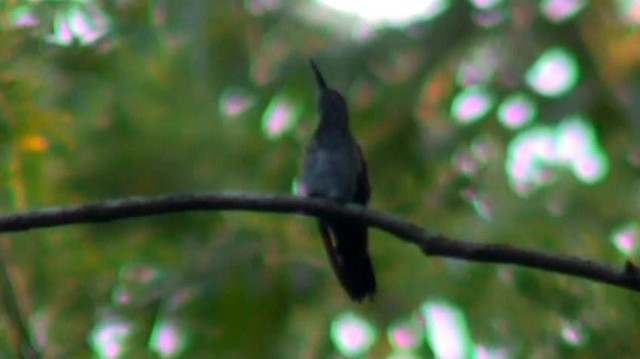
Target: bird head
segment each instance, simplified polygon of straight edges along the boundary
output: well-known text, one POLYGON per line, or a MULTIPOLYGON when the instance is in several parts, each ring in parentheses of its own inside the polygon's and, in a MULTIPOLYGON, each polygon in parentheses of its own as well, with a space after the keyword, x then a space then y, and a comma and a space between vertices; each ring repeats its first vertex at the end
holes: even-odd
POLYGON ((318 105, 321 116, 321 121, 326 122, 335 123, 348 124, 348 111, 345 99, 338 91, 328 87, 325 80, 314 61, 310 59, 310 63, 318 86, 320 90, 319 101, 318 105))

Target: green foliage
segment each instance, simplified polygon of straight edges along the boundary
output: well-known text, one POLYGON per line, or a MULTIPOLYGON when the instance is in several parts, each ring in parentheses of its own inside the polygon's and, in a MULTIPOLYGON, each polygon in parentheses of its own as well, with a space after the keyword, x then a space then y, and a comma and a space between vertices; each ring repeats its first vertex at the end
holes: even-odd
MULTIPOLYGON (((325 19, 319 5, 303 2, 233 1, 12 1, 0 5, 0 208, 5 213, 127 196, 193 191, 235 191, 288 193, 297 175, 301 152, 315 125, 315 88, 306 60, 313 55, 330 83, 348 96, 353 130, 365 149, 373 187, 372 207, 406 217, 433 230, 472 241, 500 242, 576 255, 614 264, 637 257, 636 177, 640 163, 637 144, 638 54, 639 33, 609 3, 590 4, 564 23, 550 21, 530 2, 502 1, 495 8, 502 21, 483 27, 473 20, 492 14, 459 0, 438 17, 402 27, 361 25, 368 37, 355 37, 357 19, 336 13, 325 19), (581 114, 596 136, 591 149, 607 160, 608 170, 601 181, 585 182, 561 159, 542 160, 544 178, 520 192, 506 166, 512 141, 522 131, 544 125, 556 129, 565 117, 581 114), (497 103, 515 93, 526 93, 538 107, 533 122, 514 129, 500 125, 496 102, 476 122, 463 123, 450 108, 465 87, 460 68, 477 60, 481 65, 480 84, 497 103), (542 94, 526 83, 527 71, 544 50, 560 46, 577 59, 578 83, 557 97, 542 94), (106 31, 96 38, 86 38, 76 28, 68 39, 60 22, 71 18, 106 31), (633 247, 625 253, 614 242, 624 231, 633 247), (39 20, 34 25, 18 26, 25 13, 39 20), (276 115, 281 108, 286 125, 277 133, 276 115)), ((2 235, 3 264, 10 271, 17 301, 47 358, 100 357, 99 329, 122 323, 122 357, 162 357, 156 347, 165 321, 175 324, 181 345, 177 358, 231 357, 335 357, 338 350, 330 335, 331 322, 340 313, 356 311, 381 334, 409 316, 421 340, 412 353, 423 356, 436 355, 436 338, 425 333, 425 303, 446 303, 465 321, 458 326, 464 354, 486 347, 509 357, 631 357, 637 353, 638 295, 579 279, 517 268, 430 258, 383 233, 371 231, 371 251, 381 291, 373 304, 351 304, 332 274, 313 221, 293 215, 212 213, 179 215, 2 235)), ((15 356, 15 329, 9 321, 0 320, 0 357, 15 356)), ((378 335, 368 354, 373 358, 400 353, 392 336, 378 335)))

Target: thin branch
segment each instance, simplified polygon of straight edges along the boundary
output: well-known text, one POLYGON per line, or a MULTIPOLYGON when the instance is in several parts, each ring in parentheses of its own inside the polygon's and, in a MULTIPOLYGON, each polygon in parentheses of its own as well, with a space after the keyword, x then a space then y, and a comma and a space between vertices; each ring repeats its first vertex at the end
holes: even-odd
POLYGON ((9 273, 9 267, 13 266, 9 258, 12 251, 8 237, 0 238, 2 251, 0 255, 0 297, 2 305, 10 325, 10 332, 15 345, 17 357, 28 359, 39 359, 41 356, 34 343, 25 318, 22 313, 20 308, 12 279, 9 273))
POLYGON ((52 208, 8 215, 0 217, 0 232, 11 232, 81 223, 107 222, 122 219, 180 212, 221 210, 234 211, 259 211, 281 213, 296 213, 310 217, 337 216, 362 221, 368 225, 395 235, 402 240, 417 245, 426 255, 465 259, 469 261, 509 264, 576 276, 640 292, 640 272, 634 264, 629 262, 623 266, 615 267, 587 259, 537 250, 520 248, 502 244, 490 244, 451 239, 389 214, 355 205, 341 206, 327 201, 279 195, 265 195, 242 193, 235 194, 179 194, 148 198, 140 197, 116 200, 64 208, 52 208))

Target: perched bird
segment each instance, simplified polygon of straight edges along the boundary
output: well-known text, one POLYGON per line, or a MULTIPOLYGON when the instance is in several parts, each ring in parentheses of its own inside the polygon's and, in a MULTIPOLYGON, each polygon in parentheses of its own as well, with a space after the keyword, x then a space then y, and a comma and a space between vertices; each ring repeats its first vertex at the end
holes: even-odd
MULTIPOLYGON (((346 101, 340 93, 328 87, 316 64, 310 59, 310 63, 320 90, 319 101, 320 116, 318 126, 305 152, 301 179, 298 193, 302 196, 332 200, 341 204, 354 203, 367 206, 370 195, 370 187, 366 165, 361 148, 350 132, 348 111, 346 101)), ((335 273, 344 289, 353 300, 360 301, 367 297, 372 298, 376 291, 376 282, 368 250, 368 234, 367 226, 356 221, 333 217, 319 219, 318 223, 324 245, 335 273)))

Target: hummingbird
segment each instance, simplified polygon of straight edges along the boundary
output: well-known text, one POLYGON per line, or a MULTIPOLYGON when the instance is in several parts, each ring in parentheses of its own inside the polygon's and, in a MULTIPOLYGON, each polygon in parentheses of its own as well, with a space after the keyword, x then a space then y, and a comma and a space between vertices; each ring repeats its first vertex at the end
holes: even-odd
MULTIPOLYGON (((302 171, 298 194, 306 197, 327 199, 342 204, 353 203, 364 206, 368 204, 371 191, 366 163, 360 146, 350 131, 348 109, 344 97, 337 91, 328 86, 314 61, 310 59, 310 64, 320 91, 318 99, 319 122, 312 138, 306 148, 303 160, 302 171)), ((318 219, 318 226, 323 239, 323 243, 333 269, 341 285, 353 300, 361 301, 367 297, 372 299, 376 291, 376 281, 368 251, 368 227, 356 221, 333 217, 327 217, 318 219)))

